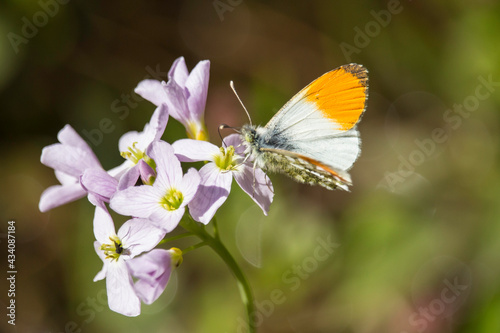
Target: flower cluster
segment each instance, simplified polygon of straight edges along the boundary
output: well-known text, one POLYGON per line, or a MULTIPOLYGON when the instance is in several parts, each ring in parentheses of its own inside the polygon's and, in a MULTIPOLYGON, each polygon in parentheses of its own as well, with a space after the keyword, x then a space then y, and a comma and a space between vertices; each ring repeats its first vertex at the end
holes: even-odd
POLYGON ((177 227, 186 213, 203 225, 208 224, 229 195, 233 177, 238 184, 258 205, 266 215, 273 198, 272 184, 265 173, 245 158, 240 136, 234 133, 223 140, 224 146, 218 147, 209 142, 204 119, 204 113, 207 96, 210 64, 207 60, 199 62, 189 74, 183 57, 176 59, 169 72, 167 81, 145 80, 139 83, 134 92, 156 105, 156 109, 142 132, 131 131, 125 134, 119 140, 119 152, 125 160, 121 165, 106 171, 88 145, 69 124, 58 133, 58 143, 45 147, 42 152, 41 162, 55 170, 55 175, 61 184, 49 187, 41 195, 39 209, 43 212, 86 196, 95 207, 93 226, 96 240, 94 244, 96 253, 103 260, 103 269, 95 276, 94 281, 106 278, 109 308, 128 317, 140 315, 140 303, 152 304, 165 289, 173 268, 177 267, 182 261, 182 251, 177 248, 164 249, 155 247, 172 231, 177 227), (170 115, 185 126, 188 139, 181 139, 171 144, 161 140, 170 115), (116 232, 115 224, 108 210, 130 217, 116 232), (184 173, 180 162, 208 161, 199 171, 191 167, 184 173))

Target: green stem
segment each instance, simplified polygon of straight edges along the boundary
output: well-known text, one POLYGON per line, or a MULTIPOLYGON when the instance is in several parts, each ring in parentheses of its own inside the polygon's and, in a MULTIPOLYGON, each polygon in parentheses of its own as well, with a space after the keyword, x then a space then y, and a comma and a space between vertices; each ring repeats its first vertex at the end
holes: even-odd
POLYGON ((193 234, 188 232, 189 233, 184 233, 180 234, 167 238, 164 239, 159 242, 159 244, 162 244, 179 239, 185 238, 186 237, 193 236, 193 234))
POLYGON ((215 237, 208 233, 202 225, 194 221, 189 215, 189 219, 183 219, 181 222, 181 226, 190 232, 198 236, 203 242, 199 244, 207 245, 213 249, 217 253, 230 269, 237 280, 241 298, 246 308, 248 324, 248 333, 256 333, 256 326, 251 314, 255 311, 253 294, 250 286, 243 272, 235 260, 221 241, 217 233, 215 237))
POLYGON ((201 242, 184 249, 183 251, 182 249, 182 253, 184 254, 201 247, 206 245, 208 244, 204 241, 201 242))
POLYGON ((214 237, 220 241, 220 238, 218 230, 217 221, 216 217, 214 216, 211 221, 213 226, 214 232, 214 237))

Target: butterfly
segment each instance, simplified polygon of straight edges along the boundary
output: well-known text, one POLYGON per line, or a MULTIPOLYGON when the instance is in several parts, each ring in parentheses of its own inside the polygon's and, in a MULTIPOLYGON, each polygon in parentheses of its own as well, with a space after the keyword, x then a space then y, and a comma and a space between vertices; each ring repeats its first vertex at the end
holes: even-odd
POLYGON ((337 68, 320 76, 300 91, 276 113, 264 127, 251 124, 243 125, 240 130, 246 157, 253 161, 254 165, 266 171, 282 173, 301 183, 319 185, 331 190, 338 188, 347 190, 352 183, 348 171, 359 156, 361 141, 356 126, 366 108, 368 93, 368 70, 361 65, 352 63, 337 68))

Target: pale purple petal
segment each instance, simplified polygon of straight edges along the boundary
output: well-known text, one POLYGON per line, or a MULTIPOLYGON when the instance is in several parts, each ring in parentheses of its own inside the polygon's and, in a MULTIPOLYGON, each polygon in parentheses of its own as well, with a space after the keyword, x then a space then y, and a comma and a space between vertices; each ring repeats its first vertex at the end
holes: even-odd
POLYGON ((204 112, 206 103, 209 80, 210 65, 210 61, 205 60, 199 62, 191 72, 185 84, 186 89, 189 91, 189 96, 187 96, 187 100, 189 111, 190 111, 191 119, 198 120, 202 120, 204 112))
POLYGON ((85 169, 90 168, 101 168, 100 164, 91 151, 85 150, 67 145, 59 144, 54 144, 49 146, 44 147, 42 151, 41 160, 42 164, 77 178, 82 174, 85 169))
POLYGON ((103 265, 102 269, 99 271, 93 279, 93 282, 99 281, 105 278, 106 276, 106 271, 107 273, 106 267, 108 266, 104 265, 103 265))
POLYGON ((150 220, 135 218, 125 222, 119 230, 117 235, 122 241, 122 246, 130 251, 130 258, 133 258, 143 252, 149 251, 157 245, 162 240, 165 235, 165 232, 159 228, 155 227, 150 220))
POLYGON ((200 169, 201 183, 195 197, 188 205, 191 216, 197 221, 208 224, 215 214, 217 210, 226 200, 230 192, 231 188, 232 176, 231 172, 223 172, 213 163, 208 163, 200 169))
POLYGON ((138 163, 134 165, 131 161, 127 166, 127 168, 121 176, 118 183, 117 190, 120 191, 128 188, 135 185, 140 176, 143 181, 148 177, 156 175, 154 171, 145 161, 141 159, 138 163))
POLYGON ((183 87, 185 84, 189 74, 188 71, 185 61, 184 57, 180 57, 175 60, 170 69, 168 73, 168 76, 169 80, 174 79, 179 85, 183 87))
POLYGON ((79 183, 75 182, 75 183, 68 185, 57 185, 51 186, 44 191, 40 197, 39 208, 40 212, 46 212, 51 209, 65 204, 76 200, 84 197, 87 193, 81 186, 79 183))
POLYGON ((52 144, 43 148, 41 156, 41 163, 54 169, 56 176, 63 186, 54 186, 50 187, 42 194, 39 204, 39 209, 44 212, 61 205, 83 197, 87 193, 80 184, 80 177, 86 169, 93 168, 102 168, 96 156, 88 145, 69 124, 58 132, 58 138, 61 143, 52 144))
POLYGON ((156 109, 150 120, 145 126, 143 132, 132 131, 125 133, 119 140, 119 151, 124 152, 128 151, 130 147, 134 147, 142 151, 145 151, 151 143, 160 139, 163 134, 168 121, 169 115, 166 104, 160 104, 156 109))
POLYGON ((132 278, 128 270, 126 263, 121 258, 117 261, 111 261, 108 265, 106 277, 106 281, 108 302, 110 309, 118 313, 128 316, 136 316, 140 314, 140 300, 135 291, 132 278))
POLYGON ((145 125, 143 132, 142 139, 141 137, 142 142, 137 146, 144 150, 153 142, 160 140, 165 130, 166 126, 168 122, 169 115, 166 104, 160 104, 155 111, 152 116, 150 122, 145 125))
POLYGON ((103 204, 104 202, 103 198, 94 194, 90 193, 88 193, 87 198, 91 204, 95 206, 103 204))
POLYGON ((141 178, 144 184, 150 184, 151 180, 151 178, 156 177, 156 173, 144 160, 140 160, 137 164, 138 168, 141 178))
POLYGON ((166 103, 169 109, 170 115, 175 119, 182 123, 185 126, 187 126, 190 119, 190 114, 185 94, 185 89, 173 80, 169 80, 165 86, 165 91, 167 98, 166 103))
POLYGON ((244 156, 245 147, 242 143, 241 135, 237 134, 230 134, 224 138, 224 143, 228 146, 226 147, 233 146, 235 149, 235 153, 241 156, 244 156))
POLYGON ((209 161, 213 161, 215 155, 220 155, 220 149, 215 145, 209 142, 205 141, 189 139, 182 139, 173 143, 172 146, 176 155, 181 162, 209 161))
POLYGON ((120 165, 109 170, 108 171, 109 174, 116 179, 120 180, 123 175, 124 174, 132 167, 134 166, 133 162, 127 159, 120 165))
POLYGON ((166 94, 164 89, 164 85, 158 80, 147 79, 140 82, 134 90, 140 96, 158 106, 165 102, 166 98, 166 94))
POLYGON ((60 130, 57 136, 59 142, 63 143, 62 144, 77 148, 79 148, 83 150, 91 151, 91 149, 87 143, 81 137, 69 124, 67 124, 60 130))
POLYGON ((134 286, 137 294, 142 301, 147 304, 151 304, 159 297, 166 287, 172 271, 172 261, 170 251, 162 249, 155 249, 139 257, 137 257, 127 262, 129 270, 134 277, 138 279, 134 286))
POLYGON ((95 241, 94 244, 94 248, 97 254, 103 262, 103 266, 101 270, 96 275, 93 280, 95 282, 104 279, 106 275, 107 269, 107 263, 103 250, 101 250, 101 243, 97 241, 95 241))
POLYGON ((113 221, 109 213, 103 204, 97 204, 95 210, 94 218, 93 223, 94 235, 97 241, 103 244, 110 243, 110 236, 114 236, 116 235, 113 221))
POLYGON ((258 205, 263 211, 266 216, 267 214, 271 203, 273 199, 274 193, 271 181, 264 172, 259 168, 254 169, 251 165, 247 164, 239 165, 239 171, 234 171, 233 174, 236 181, 239 185, 258 205))
POLYGON ((105 202, 109 202, 111 196, 115 193, 117 189, 118 181, 102 169, 86 169, 80 179, 81 184, 84 189, 93 194, 97 196, 97 198, 105 202))
MULTIPOLYGON (((117 188, 118 191, 121 191, 130 187, 134 186, 139 178, 140 174, 139 164, 135 164, 137 165, 129 166, 128 169, 124 173, 119 180, 117 188)), ((132 163, 129 164, 132 165, 132 163)))
POLYGON ((179 161, 175 155, 171 145, 163 141, 153 142, 150 152, 149 150, 149 156, 154 159, 157 167, 157 177, 155 181, 155 187, 167 189, 180 183, 182 179, 182 169, 179 161))
MULTIPOLYGON (((122 152, 128 152, 130 148, 145 152, 148 150, 152 142, 160 140, 167 124, 169 115, 165 104, 161 104, 154 112, 149 123, 145 125, 143 132, 132 131, 125 134, 119 139, 119 150, 122 152)), ((123 189, 135 184, 139 176, 139 175, 143 176, 143 180, 147 179, 151 174, 150 169, 147 173, 143 165, 139 165, 139 170, 130 170, 126 171, 125 168, 132 169, 136 167, 132 162, 125 163, 117 170, 113 170, 113 175, 118 175, 119 176, 126 175, 126 179, 120 179, 119 189, 123 189)))
POLYGON ((159 206, 160 197, 155 189, 149 185, 138 186, 130 187, 124 190, 116 192, 110 201, 110 207, 116 212, 123 215, 144 218, 148 218, 153 211, 159 206))
POLYGON ((141 148, 137 145, 142 141, 142 132, 133 131, 129 131, 121 136, 119 140, 119 144, 118 144, 120 153, 121 152, 127 152, 129 151, 129 147, 133 147, 134 143, 138 143, 136 145, 137 148, 141 148))
POLYGON ((181 207, 176 210, 171 211, 161 208, 154 210, 153 214, 151 214, 149 218, 154 225, 162 229, 166 233, 170 232, 176 228, 183 216, 185 212, 185 207, 181 207))
POLYGON ((57 170, 54 170, 54 173, 58 181, 63 185, 71 185, 77 183, 79 183, 79 177, 76 177, 57 170))
POLYGON ((197 191, 201 181, 201 177, 198 171, 194 168, 190 168, 184 176, 180 185, 180 190, 183 195, 183 202, 181 206, 185 206, 191 201, 192 201, 197 191))
MULTIPOLYGON (((74 164, 82 165, 82 172, 87 166, 100 167, 100 163, 90 147, 70 125, 65 125, 59 132, 57 137, 61 144, 55 144, 45 147, 46 148, 52 147, 51 149, 52 151, 54 146, 61 146, 74 148, 82 155, 81 159, 76 159, 72 162, 68 163, 69 165, 74 164)), ((55 156, 49 156, 52 154, 57 154, 57 152, 45 152, 50 155, 43 157, 44 153, 42 149, 42 156, 41 160, 43 164, 50 166, 49 164, 54 162, 50 160, 55 156), (47 159, 48 164, 44 163, 44 159, 47 159)), ((53 167, 56 170, 60 170, 65 172, 68 174, 78 177, 80 175, 75 175, 70 172, 67 172, 61 169, 53 167)), ((59 148, 55 148, 56 150, 59 148)))

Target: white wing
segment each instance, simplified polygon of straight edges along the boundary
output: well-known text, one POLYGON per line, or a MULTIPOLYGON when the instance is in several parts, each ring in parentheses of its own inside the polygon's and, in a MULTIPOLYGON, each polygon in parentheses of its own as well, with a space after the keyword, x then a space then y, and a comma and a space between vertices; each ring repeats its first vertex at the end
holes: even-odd
POLYGON ((367 70, 359 64, 349 64, 327 73, 314 81, 294 96, 270 121, 259 133, 262 137, 262 148, 272 148, 281 149, 303 155, 339 170, 348 170, 359 156, 360 150, 360 138, 355 126, 365 109, 368 92, 368 83, 367 70))

